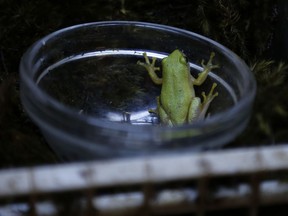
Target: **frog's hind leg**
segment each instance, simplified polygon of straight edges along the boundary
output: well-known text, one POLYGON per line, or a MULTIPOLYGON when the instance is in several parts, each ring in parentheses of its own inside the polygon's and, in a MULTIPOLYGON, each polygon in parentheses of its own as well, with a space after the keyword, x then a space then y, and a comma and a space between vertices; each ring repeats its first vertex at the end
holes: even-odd
POLYGON ((218 92, 214 92, 214 91, 217 86, 216 82, 215 84, 214 82, 213 84, 210 91, 209 92, 207 96, 204 91, 203 93, 202 91, 203 101, 203 102, 201 106, 201 111, 199 115, 200 120, 201 119, 204 119, 208 109, 210 105, 214 98, 218 96, 218 92))
POLYGON ((196 121, 200 118, 199 117, 201 110, 201 99, 198 97, 194 97, 191 101, 188 112, 187 121, 187 123, 191 123, 196 121))
POLYGON ((163 125, 173 126, 174 125, 173 123, 166 112, 163 108, 160 101, 160 97, 157 97, 157 112, 159 116, 162 126, 163 125))

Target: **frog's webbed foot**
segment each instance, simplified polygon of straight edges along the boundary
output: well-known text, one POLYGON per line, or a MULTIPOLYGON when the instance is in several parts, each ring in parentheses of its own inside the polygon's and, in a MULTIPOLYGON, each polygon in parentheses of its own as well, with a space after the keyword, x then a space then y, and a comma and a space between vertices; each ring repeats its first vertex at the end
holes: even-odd
POLYGON ((211 52, 210 57, 206 65, 204 62, 204 60, 201 61, 201 64, 203 68, 202 72, 200 73, 199 74, 197 79, 193 80, 193 85, 198 85, 198 86, 202 84, 206 79, 208 74, 212 69, 219 68, 219 65, 215 65, 212 63, 213 57, 214 59, 215 53, 213 52, 211 52))
POLYGON ((219 65, 214 65, 212 62, 213 58, 215 57, 215 53, 213 52, 211 52, 210 57, 206 65, 204 62, 204 60, 201 61, 201 64, 204 70, 204 71, 208 71, 208 72, 212 70, 212 69, 219 68, 219 65))
POLYGON ((157 59, 154 57, 153 56, 151 63, 148 57, 146 52, 143 53, 143 54, 145 61, 146 62, 137 61, 137 64, 142 66, 147 70, 149 75, 154 83, 157 84, 162 84, 162 79, 158 77, 158 76, 155 72, 160 70, 160 67, 155 67, 155 64, 157 59))
POLYGON ((217 86, 217 85, 218 84, 214 83, 213 84, 210 91, 209 92, 207 96, 204 91, 203 93, 202 91, 203 102, 202 103, 201 112, 199 117, 202 119, 204 119, 207 111, 211 102, 212 102, 214 98, 218 96, 218 92, 214 92, 214 91, 217 86))

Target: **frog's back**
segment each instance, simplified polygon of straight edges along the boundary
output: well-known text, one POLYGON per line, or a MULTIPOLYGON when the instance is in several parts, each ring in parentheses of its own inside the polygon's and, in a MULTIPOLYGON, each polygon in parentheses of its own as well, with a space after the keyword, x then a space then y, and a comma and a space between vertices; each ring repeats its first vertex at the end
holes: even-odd
POLYGON ((182 63, 177 60, 179 59, 175 59, 168 61, 162 61, 162 72, 163 70, 162 77, 163 81, 161 90, 160 101, 163 108, 169 117, 173 124, 182 124, 186 122, 189 108, 192 99, 195 95, 192 83, 191 76, 188 63, 182 63))

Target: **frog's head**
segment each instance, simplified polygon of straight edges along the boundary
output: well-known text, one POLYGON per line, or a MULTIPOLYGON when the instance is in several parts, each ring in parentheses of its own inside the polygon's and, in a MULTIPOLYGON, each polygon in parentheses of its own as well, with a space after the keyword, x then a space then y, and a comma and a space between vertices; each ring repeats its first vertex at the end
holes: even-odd
POLYGON ((179 65, 179 63, 183 65, 187 66, 188 62, 186 57, 184 53, 177 49, 175 50, 166 58, 164 60, 174 64, 179 65))
POLYGON ((182 73, 184 77, 182 77, 182 79, 186 79, 185 77, 189 75, 190 73, 190 67, 185 55, 179 50, 177 50, 179 49, 175 50, 167 57, 162 60, 162 70, 163 78, 168 76, 169 75, 176 75, 177 73, 178 78, 182 73))

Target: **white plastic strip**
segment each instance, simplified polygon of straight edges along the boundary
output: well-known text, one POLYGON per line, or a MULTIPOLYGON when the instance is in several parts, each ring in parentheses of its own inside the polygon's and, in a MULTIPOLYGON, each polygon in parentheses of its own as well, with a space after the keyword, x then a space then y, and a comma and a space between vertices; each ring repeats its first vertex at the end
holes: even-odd
POLYGON ((288 145, 281 145, 270 147, 254 148, 209 152, 193 154, 171 155, 152 157, 143 157, 127 159, 118 159, 105 161, 78 163, 17 169, 5 170, 0 171, 0 197, 24 195, 34 193, 56 192, 83 189, 91 187, 102 187, 123 185, 153 183, 175 180, 193 179, 208 176, 211 178, 218 176, 237 175, 253 173, 261 171, 274 171, 284 169, 288 169, 288 145))

